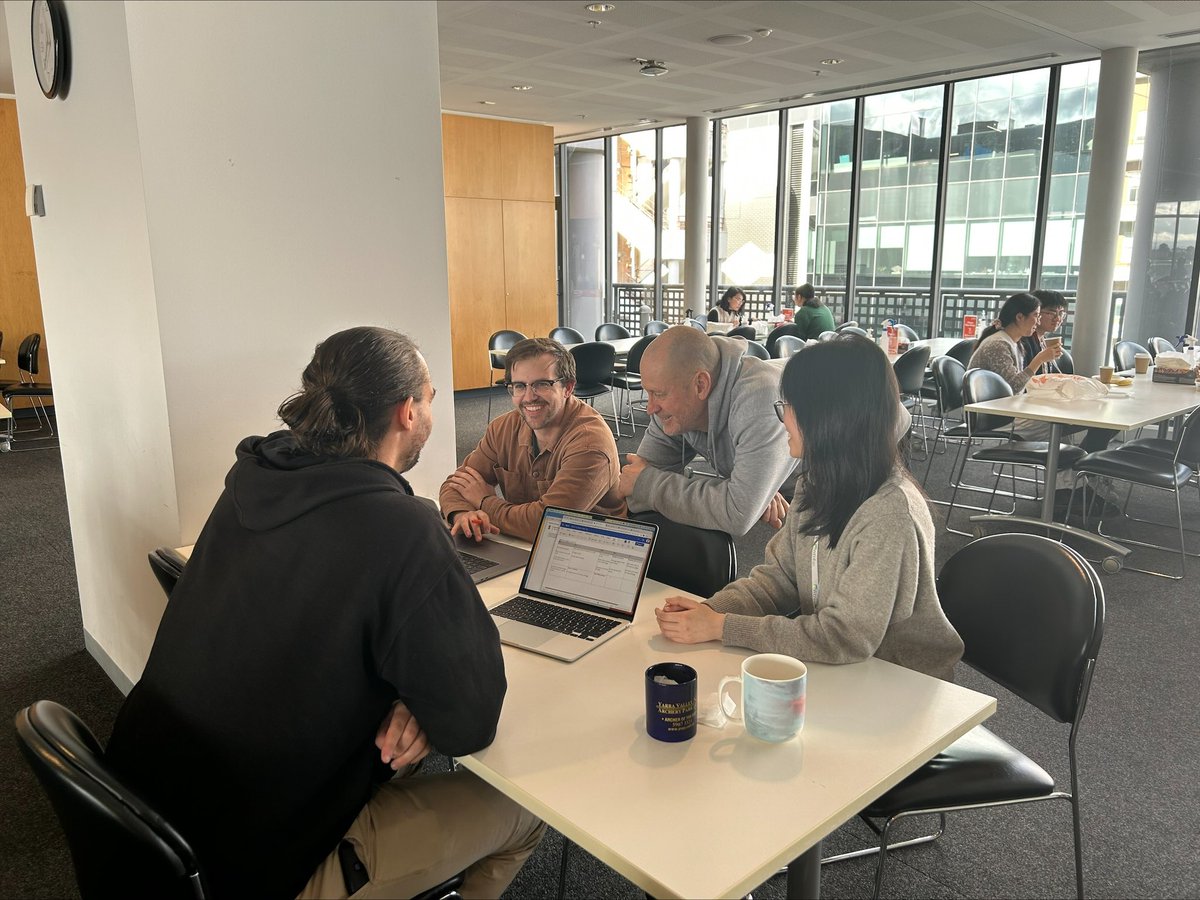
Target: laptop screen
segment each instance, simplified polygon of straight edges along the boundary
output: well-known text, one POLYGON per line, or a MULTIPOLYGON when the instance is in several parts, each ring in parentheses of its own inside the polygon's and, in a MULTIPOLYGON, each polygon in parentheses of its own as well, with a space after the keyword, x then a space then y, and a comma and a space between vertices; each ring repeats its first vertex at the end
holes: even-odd
POLYGON ((545 510, 526 571, 522 591, 590 605, 599 609, 631 616, 636 606, 652 548, 656 529, 652 524, 550 507, 545 510))

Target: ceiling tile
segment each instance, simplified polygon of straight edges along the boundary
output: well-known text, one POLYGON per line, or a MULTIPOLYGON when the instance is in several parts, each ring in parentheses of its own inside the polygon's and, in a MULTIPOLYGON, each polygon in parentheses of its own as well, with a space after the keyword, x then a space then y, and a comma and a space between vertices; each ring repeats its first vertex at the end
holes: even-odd
POLYGON ((1136 17, 1113 3, 1091 0, 1084 5, 1062 0, 1023 0, 1006 7, 1022 17, 1076 33, 1086 33, 1093 30, 1123 25, 1141 21, 1136 17))
POLYGON ((911 21, 925 16, 945 14, 953 7, 942 0, 838 0, 838 8, 853 9, 892 21, 911 21))
POLYGON ((862 35, 846 43, 855 50, 886 59, 901 60, 928 63, 927 68, 935 69, 940 67, 939 60, 948 56, 956 55, 959 51, 901 32, 893 31, 862 35))
POLYGON ((921 23, 920 28, 923 32, 928 32, 980 47, 997 48, 1042 39, 1045 33, 1036 26, 1027 25, 1011 19, 1004 19, 989 15, 965 13, 951 17, 946 17, 921 23))
POLYGON ((830 3, 810 4, 769 2, 754 4, 738 10, 738 15, 763 26, 784 31, 806 39, 821 39, 861 32, 878 26, 872 22, 840 14, 843 3, 830 3))

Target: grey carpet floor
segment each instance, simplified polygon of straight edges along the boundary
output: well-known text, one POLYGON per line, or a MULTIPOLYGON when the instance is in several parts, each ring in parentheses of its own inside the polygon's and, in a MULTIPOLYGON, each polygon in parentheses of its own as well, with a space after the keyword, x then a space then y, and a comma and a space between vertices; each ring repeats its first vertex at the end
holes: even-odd
MULTIPOLYGON (((1109 613, 1104 644, 1079 745, 1088 896, 1097 897, 1200 897, 1200 720, 1195 711, 1198 683, 1195 645, 1200 634, 1200 561, 1194 561, 1189 579, 1175 583, 1129 571, 1102 578, 1109 613)), ((0 530, 0 710, 9 716, 37 698, 54 698, 73 708, 105 741, 122 698, 84 649, 59 453, 0 454, 0 505, 7 527, 0 530)), ((1064 803, 1043 803, 1022 807, 960 814, 952 819, 947 834, 935 844, 896 854, 890 863, 886 897, 1068 897, 1074 894, 1069 807, 1064 803)), ((77 896, 66 845, 49 806, 10 739, 0 742, 0 898, 77 896)), ((962 666, 957 681, 999 697, 999 709, 988 726, 1041 763, 1063 784, 1067 776, 1065 729, 962 666)), ((566 896, 642 898, 636 887, 578 848, 572 849, 566 896)), ((513 898, 556 896, 562 838, 550 832, 507 893, 513 898)), ((854 861, 824 868, 823 895, 832 898, 869 896, 874 871, 871 861, 854 861)), ((459 460, 474 447, 486 423, 487 396, 476 391, 455 396, 459 460)), ((761 560, 771 530, 761 524, 737 542, 741 574, 761 560)), ((864 825, 852 820, 825 841, 829 852, 861 846, 871 838, 864 825)), ((947 498, 948 458, 936 455, 927 489, 933 498, 947 498)), ((941 531, 937 556, 943 560, 967 540, 941 531)), ((1200 528, 1200 504, 1194 491, 1184 499, 1190 527, 1200 528)), ((784 879, 774 878, 753 893, 758 897, 783 897, 784 879)), ((1176 563, 1167 554, 1139 550, 1137 557, 1158 567, 1176 563)), ((696 855, 722 851, 698 828, 695 835, 696 855)), ((1161 498, 1138 500, 1130 510, 1163 509, 1161 498)), ((697 828, 693 822, 663 821, 662 828, 697 828)), ((506 409, 507 397, 496 394, 493 413, 506 409)), ((636 439, 623 438, 621 452, 636 450, 636 439)), ((934 507, 935 521, 944 521, 944 507, 934 507)), ((924 461, 913 461, 918 475, 924 474, 924 461)))

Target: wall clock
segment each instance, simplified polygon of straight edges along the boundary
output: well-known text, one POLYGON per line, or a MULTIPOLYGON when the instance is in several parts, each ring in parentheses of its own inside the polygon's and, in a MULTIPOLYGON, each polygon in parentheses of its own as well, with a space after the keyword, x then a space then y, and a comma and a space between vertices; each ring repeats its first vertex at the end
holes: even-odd
POLYGON ((33 62, 41 89, 47 98, 65 96, 69 70, 69 46, 62 6, 60 0, 34 0, 31 9, 31 38, 33 62))

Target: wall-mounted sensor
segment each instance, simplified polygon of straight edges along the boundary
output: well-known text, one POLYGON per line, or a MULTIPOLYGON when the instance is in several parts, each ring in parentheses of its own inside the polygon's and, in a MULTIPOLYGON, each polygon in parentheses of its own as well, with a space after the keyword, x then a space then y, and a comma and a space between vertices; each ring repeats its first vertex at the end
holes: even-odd
POLYGON ((27 185, 26 198, 26 215, 29 217, 45 217, 45 211, 42 186, 38 184, 27 185))

